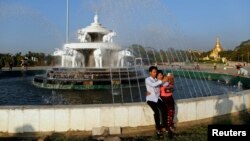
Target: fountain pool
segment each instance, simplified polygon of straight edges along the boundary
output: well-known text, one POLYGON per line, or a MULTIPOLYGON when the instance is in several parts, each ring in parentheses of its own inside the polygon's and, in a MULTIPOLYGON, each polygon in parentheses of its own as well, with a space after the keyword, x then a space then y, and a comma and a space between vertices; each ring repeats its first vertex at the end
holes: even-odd
MULTIPOLYGON (((111 89, 90 89, 86 90, 58 89, 56 88, 52 89, 43 89, 32 84, 32 81, 34 77, 34 73, 30 75, 27 75, 15 77, 11 76, 0 79, 0 105, 68 105, 91 104, 121 103, 141 102, 145 101, 145 95, 146 91, 144 82, 140 82, 138 88, 138 85, 131 85, 131 87, 126 87, 127 84, 123 84, 118 87, 111 89)), ((224 94, 230 92, 236 92, 240 90, 237 86, 229 85, 223 82, 223 80, 219 82, 215 81, 207 81, 189 78, 181 77, 176 76, 176 87, 174 93, 174 99, 184 99, 196 97, 202 97, 214 95, 219 95, 224 94), (207 82, 205 87, 201 87, 203 82, 207 82)))

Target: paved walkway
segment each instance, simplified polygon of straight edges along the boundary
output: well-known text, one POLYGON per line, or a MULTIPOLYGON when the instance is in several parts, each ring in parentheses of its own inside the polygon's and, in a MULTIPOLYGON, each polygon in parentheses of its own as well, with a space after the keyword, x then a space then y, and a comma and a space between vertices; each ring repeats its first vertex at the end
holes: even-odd
MULTIPOLYGON (((238 70, 236 69, 236 65, 239 64, 241 64, 243 66, 243 63, 239 62, 230 62, 228 66, 226 66, 223 64, 218 64, 216 65, 216 69, 214 69, 214 65, 211 63, 199 63, 199 68, 198 70, 195 68, 195 64, 189 64, 181 65, 180 63, 165 67, 164 65, 163 68, 173 69, 174 70, 182 68, 182 69, 186 70, 200 71, 216 73, 220 73, 233 75, 237 75, 238 70)), ((244 67, 244 68, 250 72, 250 64, 246 64, 244 67)))
MULTIPOLYGON (((230 62, 228 66, 226 66, 223 64, 218 64, 216 65, 216 69, 214 69, 214 65, 212 64, 199 64, 200 68, 201 71, 208 72, 220 73, 233 75, 237 75, 238 70, 236 68, 236 64, 239 64, 238 62, 232 62, 231 64, 230 62)), ((244 68, 249 71, 250 71, 250 64, 246 64, 246 65, 242 67, 244 68)), ((244 64, 242 63, 241 63, 242 66, 244 64)))

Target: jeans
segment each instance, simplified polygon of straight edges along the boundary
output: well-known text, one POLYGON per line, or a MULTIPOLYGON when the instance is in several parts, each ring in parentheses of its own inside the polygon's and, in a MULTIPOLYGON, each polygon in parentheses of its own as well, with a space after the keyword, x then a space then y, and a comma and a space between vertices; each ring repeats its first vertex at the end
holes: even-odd
POLYGON ((161 130, 161 128, 166 128, 167 130, 167 117, 166 119, 167 115, 165 107, 166 109, 166 107, 163 101, 159 99, 158 98, 158 102, 156 103, 151 101, 147 101, 147 104, 150 106, 154 113, 155 126, 156 130, 161 130))

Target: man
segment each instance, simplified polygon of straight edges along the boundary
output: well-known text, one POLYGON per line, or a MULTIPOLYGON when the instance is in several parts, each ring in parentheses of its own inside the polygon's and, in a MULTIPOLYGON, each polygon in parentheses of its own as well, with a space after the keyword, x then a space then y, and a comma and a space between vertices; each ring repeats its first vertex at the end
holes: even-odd
POLYGON ((167 116, 165 108, 165 104, 163 102, 160 97, 160 90, 159 86, 167 81, 167 79, 159 80, 158 81, 156 77, 157 75, 157 67, 153 66, 152 65, 149 69, 149 72, 150 76, 145 79, 146 86, 147 92, 146 100, 148 105, 150 106, 154 113, 154 117, 155 123, 156 133, 158 137, 162 137, 163 136, 162 132, 165 132, 167 127, 167 120, 166 118, 167 116), (161 119, 160 117, 161 115, 161 119), (162 122, 161 120, 162 118, 162 122))
POLYGON ((248 71, 245 69, 241 67, 243 66, 239 65, 236 65, 236 67, 238 71, 238 73, 237 71, 238 75, 243 76, 248 76, 248 71))
POLYGON ((217 66, 216 62, 215 64, 214 62, 214 70, 216 70, 217 66))

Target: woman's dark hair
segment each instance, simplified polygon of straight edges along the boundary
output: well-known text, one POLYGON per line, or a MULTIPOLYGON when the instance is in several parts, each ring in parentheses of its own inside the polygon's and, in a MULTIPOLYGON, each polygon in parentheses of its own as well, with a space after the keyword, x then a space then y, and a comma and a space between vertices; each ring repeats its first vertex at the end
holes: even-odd
POLYGON ((162 70, 158 70, 157 73, 157 77, 158 75, 158 74, 162 74, 163 76, 163 71, 162 70))
POLYGON ((151 71, 154 70, 154 69, 158 71, 158 68, 155 66, 150 66, 149 68, 149 72, 153 72, 151 71))

